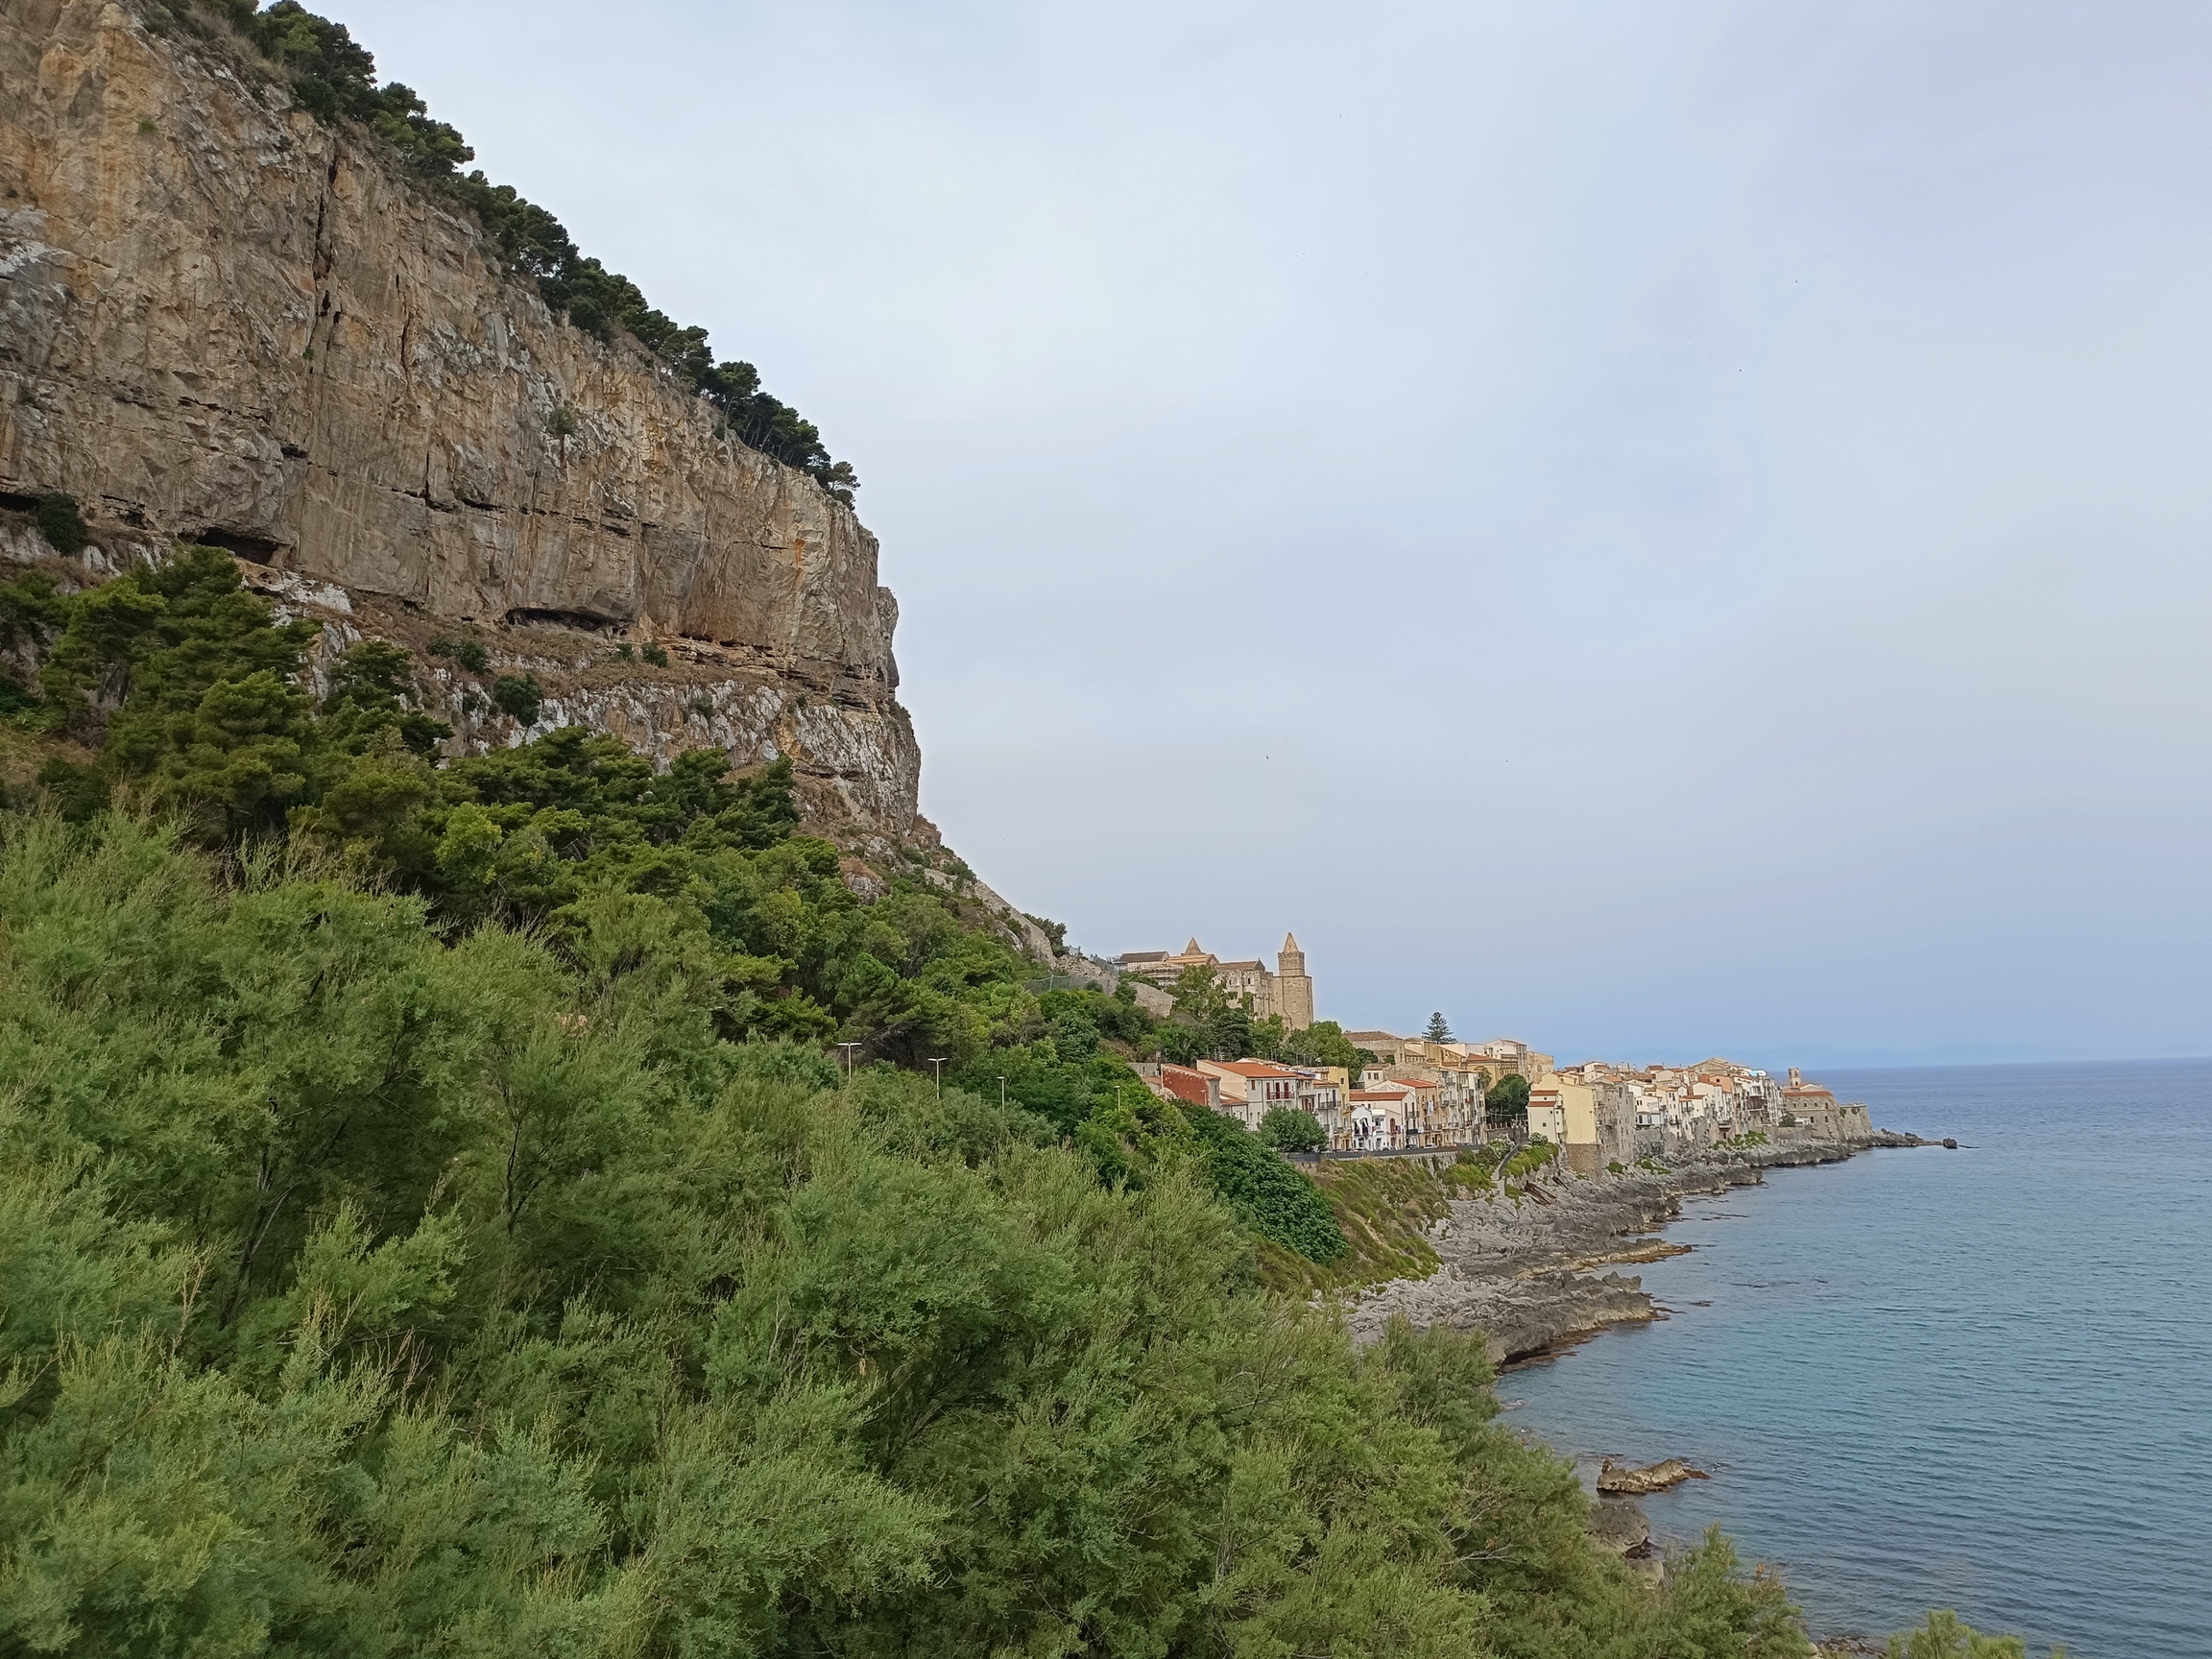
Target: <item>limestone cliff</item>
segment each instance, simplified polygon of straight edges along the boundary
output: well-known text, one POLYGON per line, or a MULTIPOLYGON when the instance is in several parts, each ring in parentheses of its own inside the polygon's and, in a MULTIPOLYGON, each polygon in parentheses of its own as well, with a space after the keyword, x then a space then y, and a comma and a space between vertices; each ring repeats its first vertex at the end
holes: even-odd
MULTIPOLYGON (((713 410, 643 349, 567 326, 515 275, 469 215, 398 171, 371 137, 320 124, 243 54, 115 0, 0 0, 0 507, 56 490, 78 496, 110 565, 187 540, 224 545, 257 566, 257 582, 347 633, 428 636, 469 624, 499 665, 533 664, 549 692, 544 717, 601 725, 658 754, 716 741, 743 762, 792 754, 811 808, 876 835, 914 835, 920 754, 895 692, 895 601, 877 582, 878 544, 850 510, 802 474, 717 434, 713 410), (670 663, 649 671, 613 661, 614 643, 661 643, 670 663)), ((455 673, 440 670, 461 745, 520 739, 455 673)))

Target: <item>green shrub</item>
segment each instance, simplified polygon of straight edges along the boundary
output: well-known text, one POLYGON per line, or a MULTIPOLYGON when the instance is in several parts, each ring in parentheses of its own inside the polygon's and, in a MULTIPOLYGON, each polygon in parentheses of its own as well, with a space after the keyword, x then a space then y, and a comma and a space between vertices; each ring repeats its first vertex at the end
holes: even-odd
POLYGON ((1255 1233, 1310 1261, 1324 1264, 1335 1261, 1347 1249, 1344 1235, 1314 1184, 1259 1139, 1224 1116, 1202 1107, 1185 1108, 1185 1115, 1205 1149, 1205 1161, 1213 1186, 1255 1233))
POLYGON ((543 699, 542 688, 534 673, 518 675, 500 675, 493 685, 491 701, 499 709, 526 727, 536 724, 543 699))
POLYGON ((37 775, 37 784, 63 821, 75 824, 86 823, 108 805, 109 790, 107 779, 96 769, 57 758, 46 761, 37 775))
MULTIPOLYGON (((1932 1611, 1921 1626, 1890 1636, 1886 1647, 1887 1659, 2026 1659, 2026 1644, 2018 1636, 1986 1636, 1960 1622, 1954 1611, 1932 1611)), ((2064 1648, 2053 1648, 2054 1659, 2063 1659, 2064 1648)))
POLYGON ((1318 1152, 1327 1145, 1327 1136, 1319 1121, 1310 1113, 1297 1108, 1274 1107, 1264 1115, 1259 1132, 1260 1139, 1267 1145, 1282 1151, 1318 1152))
POLYGON ((1499 1426, 1479 1335, 1393 1327, 1362 1354, 1336 1322, 1252 1284, 1247 1238, 1180 1166, 1140 1188, 1101 1188, 1086 1153, 1041 1142, 1028 1116, 923 1077, 865 1067, 842 1089, 819 1051, 712 1036, 716 958, 694 950, 641 894, 587 905, 559 944, 537 930, 443 929, 411 899, 272 859, 251 869, 180 849, 172 832, 113 814, 79 830, 43 816, 0 825, 0 1241, 6 1252, 8 1407, 0 1415, 1 1623, 10 1650, 87 1656, 163 1653, 996 1654, 1783 1655, 1784 1598, 1708 1543, 1648 1589, 1593 1545, 1573 1469, 1499 1426))
POLYGON ((670 659, 664 648, 655 643, 648 643, 642 647, 640 654, 644 661, 653 666, 664 668, 670 666, 670 659))
POLYGON ((472 673, 485 671, 489 664, 489 655, 481 641, 473 638, 465 638, 454 648, 453 655, 463 668, 472 673))
POLYGON ((36 526, 43 538, 56 552, 67 556, 76 555, 88 541, 88 531, 76 498, 64 493, 49 493, 39 497, 35 513, 36 526))

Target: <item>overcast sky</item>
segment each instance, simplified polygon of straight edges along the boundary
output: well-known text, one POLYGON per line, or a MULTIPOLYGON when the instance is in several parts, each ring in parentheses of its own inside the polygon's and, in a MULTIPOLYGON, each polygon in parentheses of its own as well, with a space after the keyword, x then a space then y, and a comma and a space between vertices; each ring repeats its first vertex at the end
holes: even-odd
POLYGON ((865 480, 859 500, 903 610, 898 651, 925 752, 924 808, 986 880, 1094 952, 1202 944, 1247 956, 1298 932, 1327 1018, 1408 1030, 1439 1007, 1463 1036, 1520 1035, 1569 1059, 1738 1056, 1767 1064, 2212 1053, 2212 7, 2095 3, 1572 4, 691 4, 560 0, 322 0, 508 180, 810 418, 865 480))

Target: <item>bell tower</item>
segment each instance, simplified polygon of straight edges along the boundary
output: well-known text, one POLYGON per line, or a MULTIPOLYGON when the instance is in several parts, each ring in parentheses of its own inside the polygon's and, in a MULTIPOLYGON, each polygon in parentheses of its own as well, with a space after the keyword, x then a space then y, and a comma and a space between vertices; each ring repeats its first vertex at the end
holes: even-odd
POLYGON ((1293 1030, 1308 1028, 1314 1023, 1314 999, 1312 980, 1307 972, 1306 958, 1293 934, 1287 934, 1278 957, 1277 989, 1278 1004, 1286 1028, 1293 1030))

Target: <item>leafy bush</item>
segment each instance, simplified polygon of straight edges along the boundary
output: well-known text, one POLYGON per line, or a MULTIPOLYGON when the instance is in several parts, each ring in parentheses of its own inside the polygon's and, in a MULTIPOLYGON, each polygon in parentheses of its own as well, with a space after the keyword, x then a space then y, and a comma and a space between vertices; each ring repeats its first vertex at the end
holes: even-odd
POLYGON ((1328 1264, 1346 1250, 1345 1237, 1313 1183, 1240 1125, 1219 1114, 1201 1107, 1184 1110, 1204 1149, 1205 1162, 1214 1187, 1255 1233, 1312 1262, 1328 1264))
POLYGON ((1690 1653, 1735 1659, 1791 1652, 1782 1594, 1709 1543, 1650 1590, 1593 1546, 1573 1470, 1498 1426, 1479 1337, 1394 1328, 1361 1356, 1334 1321, 1253 1286, 1244 1237, 1184 1164, 1137 1188, 1101 1188, 1085 1152, 1045 1144, 1028 1114, 921 1077, 866 1070, 841 1089, 814 1049, 714 1038, 715 961, 665 927, 660 900, 607 892, 578 909, 563 940, 493 926, 442 933, 423 899, 365 890, 297 865, 196 854, 144 822, 113 815, 82 829, 17 817, 0 834, 0 1257, 8 1282, 0 1518, 0 1624, 8 1648, 61 1654, 540 1651, 662 1659, 704 1653, 1690 1653))
POLYGON ((500 675, 493 685, 492 698, 493 705, 526 727, 536 724, 543 699, 542 687, 533 672, 520 675, 500 675))
POLYGON ((39 497, 35 512, 35 521, 41 536, 55 551, 65 556, 77 554, 88 541, 88 531, 78 503, 72 495, 62 493, 49 493, 39 497))
POLYGON ((1517 1073, 1508 1072, 1501 1075, 1484 1090, 1485 1112, 1489 1121, 1503 1126, 1526 1123, 1530 1087, 1528 1079, 1517 1073))
POLYGON ((458 642, 448 637, 439 637, 431 641, 425 648, 427 654, 434 657, 447 658, 458 661, 462 667, 471 672, 482 672, 489 664, 489 655, 481 641, 472 637, 465 637, 458 642))
POLYGON ((1462 1148, 1438 1175, 1446 1190, 1473 1194, 1487 1193, 1495 1185, 1495 1169, 1503 1160, 1493 1155, 1490 1148, 1462 1148))
POLYGON ((1322 1150, 1327 1145, 1327 1135, 1319 1122, 1310 1113, 1295 1108, 1277 1107, 1269 1110, 1262 1118, 1259 1133, 1262 1142, 1278 1150, 1310 1152, 1322 1150))
POLYGON ((670 666, 670 659, 665 649, 657 643, 648 643, 641 648, 640 655, 643 661, 650 665, 664 668, 670 666))
POLYGON ((1503 1166, 1502 1174, 1504 1179, 1516 1179, 1531 1174, 1555 1162, 1561 1149, 1555 1144, 1538 1136, 1527 1146, 1515 1154, 1503 1166))
MULTIPOLYGON (((1960 1621, 1954 1611, 1932 1611, 1922 1625, 1890 1637, 1886 1647, 1887 1659, 2027 1659, 2024 1640, 2015 1636, 1999 1637, 1984 1635, 1960 1621)), ((2063 1659, 2064 1648, 2053 1648, 2053 1659, 2063 1659)))

